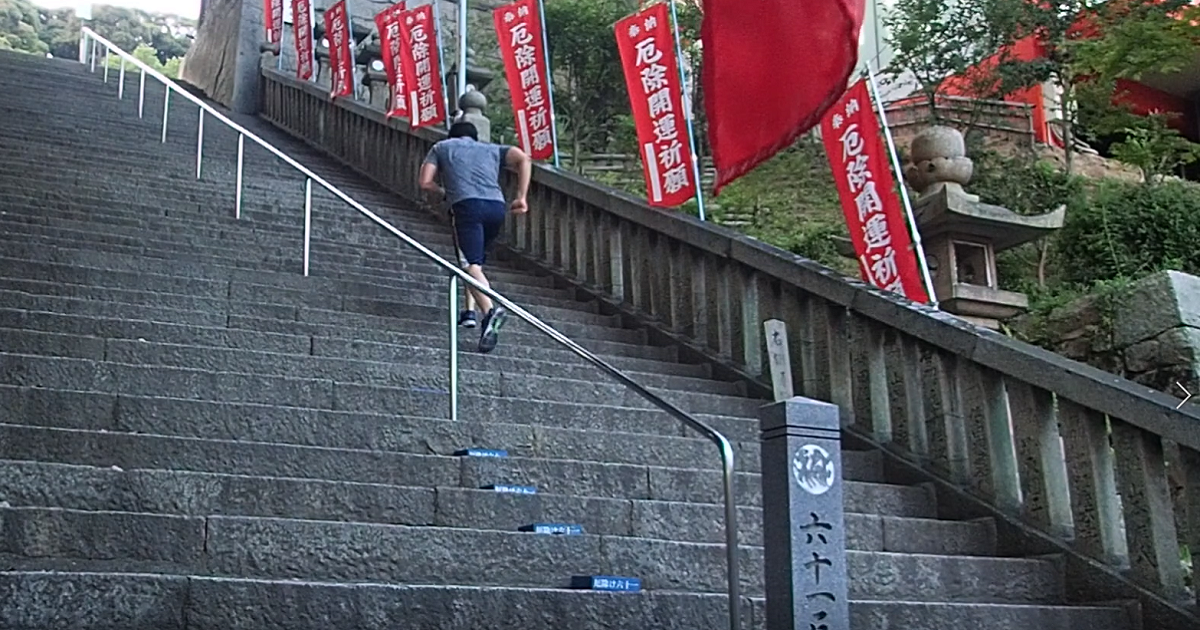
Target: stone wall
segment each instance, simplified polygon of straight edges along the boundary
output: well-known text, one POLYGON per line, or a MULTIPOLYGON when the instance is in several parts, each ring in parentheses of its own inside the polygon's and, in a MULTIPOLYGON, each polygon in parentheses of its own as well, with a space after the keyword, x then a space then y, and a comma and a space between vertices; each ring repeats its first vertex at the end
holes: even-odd
POLYGON ((1175 383, 1181 383, 1193 392, 1200 391, 1200 278, 1175 271, 1165 271, 1150 276, 1110 296, 1091 296, 1056 310, 1044 317, 1025 317, 1015 323, 1016 328, 1056 352, 1175 396, 1182 393, 1175 383))

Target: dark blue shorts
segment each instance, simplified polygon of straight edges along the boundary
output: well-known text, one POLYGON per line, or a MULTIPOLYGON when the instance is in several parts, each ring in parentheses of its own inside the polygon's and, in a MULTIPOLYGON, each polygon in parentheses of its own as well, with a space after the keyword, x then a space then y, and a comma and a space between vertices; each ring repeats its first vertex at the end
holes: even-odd
POLYGON ((455 238, 461 261, 469 265, 483 265, 486 260, 486 250, 499 235, 504 224, 507 211, 506 203, 500 201, 476 199, 467 199, 454 204, 451 211, 452 223, 454 228, 455 238))

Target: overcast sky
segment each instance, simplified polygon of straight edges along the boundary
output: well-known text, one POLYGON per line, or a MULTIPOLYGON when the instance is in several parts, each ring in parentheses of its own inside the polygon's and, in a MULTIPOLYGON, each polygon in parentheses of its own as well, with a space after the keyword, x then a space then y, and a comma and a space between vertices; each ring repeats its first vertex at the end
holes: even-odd
POLYGON ((93 4, 107 5, 140 9, 146 11, 158 13, 168 13, 195 19, 199 17, 200 0, 107 0, 93 3, 86 0, 34 0, 34 4, 47 8, 56 9, 69 7, 78 10, 93 4))

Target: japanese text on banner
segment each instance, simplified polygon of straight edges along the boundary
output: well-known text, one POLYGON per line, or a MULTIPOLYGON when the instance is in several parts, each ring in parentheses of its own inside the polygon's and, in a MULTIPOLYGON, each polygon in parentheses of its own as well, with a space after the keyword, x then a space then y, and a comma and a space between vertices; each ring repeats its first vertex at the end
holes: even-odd
POLYGON ((313 31, 311 19, 311 5, 310 0, 292 0, 293 22, 295 51, 297 56, 297 78, 303 81, 312 80, 314 59, 313 52, 313 31))
POLYGON ((280 44, 282 40, 283 18, 283 0, 264 0, 264 23, 266 31, 266 38, 268 43, 274 45, 280 44))
POLYGON ((341 0, 328 8, 324 13, 325 31, 328 42, 331 73, 331 98, 354 96, 354 74, 353 43, 347 10, 346 0, 341 0))
POLYGON ((404 57, 408 53, 401 34, 401 15, 405 9, 402 1, 386 9, 376 15, 375 20, 380 37, 381 54, 389 86, 389 97, 388 117, 397 116, 408 117, 408 100, 404 70, 406 64, 404 57))
POLYGON ((928 296, 922 281, 922 272, 906 225, 903 207, 895 189, 895 181, 887 162, 887 155, 865 81, 858 81, 826 115, 821 124, 821 133, 837 185, 847 223, 863 278, 879 288, 899 293, 916 302, 928 302, 928 296))
POLYGON ((436 26, 432 11, 432 5, 424 5, 401 13, 402 32, 408 49, 404 74, 408 81, 408 104, 411 127, 416 128, 440 124, 445 121, 446 109, 440 74, 440 51, 438 45, 436 26))
POLYGON ((495 9, 493 14, 494 24, 503 59, 513 107, 519 144, 533 159, 546 159, 552 157, 555 149, 549 93, 553 86, 549 81, 542 35, 543 27, 537 0, 521 0, 495 9))
POLYGON ((668 8, 665 3, 659 3, 616 23, 616 34, 639 141, 650 205, 658 207, 676 207, 695 195, 696 190, 686 113, 683 108, 681 83, 668 8))

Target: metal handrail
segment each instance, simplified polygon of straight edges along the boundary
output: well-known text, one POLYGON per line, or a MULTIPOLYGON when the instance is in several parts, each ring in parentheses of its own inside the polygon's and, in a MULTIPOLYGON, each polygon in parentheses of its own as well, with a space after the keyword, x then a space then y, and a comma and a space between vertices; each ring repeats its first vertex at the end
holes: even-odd
POLYGON ((730 629, 740 630, 740 588, 737 522, 737 506, 735 496, 735 454, 731 443, 723 434, 647 389, 627 375, 491 288, 484 286, 454 264, 441 257, 404 232, 387 222, 351 197, 269 143, 225 116, 174 82, 87 27, 83 27, 80 48, 80 63, 88 64, 88 40, 91 40, 90 61, 94 73, 98 45, 105 46, 105 79, 107 83, 109 53, 114 53, 121 58, 119 98, 124 98, 125 63, 131 63, 141 71, 139 103, 139 117, 143 115, 146 74, 165 85, 162 143, 166 141, 170 95, 172 91, 201 108, 197 143, 197 180, 201 175, 204 121, 206 113, 239 133, 235 216, 240 218, 245 142, 247 138, 306 176, 305 192, 304 275, 308 276, 310 255, 312 183, 316 183, 446 271, 450 277, 450 354, 451 376, 450 391, 452 416, 456 415, 457 399, 457 322, 455 318, 459 279, 494 300, 516 316, 630 389, 660 409, 704 436, 718 447, 722 462, 723 475, 730 629))

